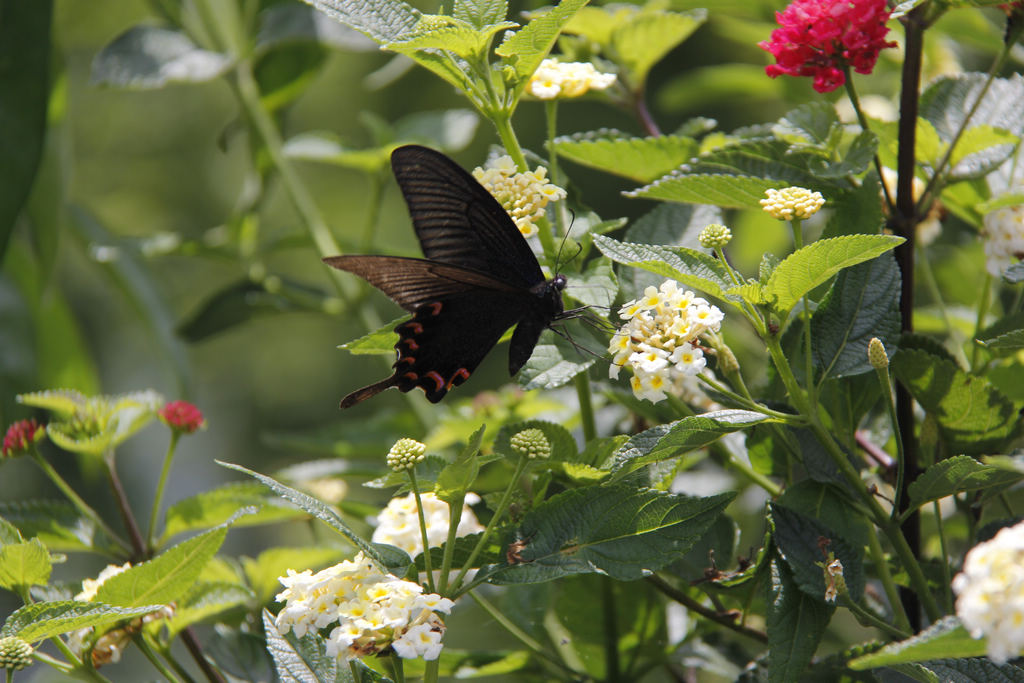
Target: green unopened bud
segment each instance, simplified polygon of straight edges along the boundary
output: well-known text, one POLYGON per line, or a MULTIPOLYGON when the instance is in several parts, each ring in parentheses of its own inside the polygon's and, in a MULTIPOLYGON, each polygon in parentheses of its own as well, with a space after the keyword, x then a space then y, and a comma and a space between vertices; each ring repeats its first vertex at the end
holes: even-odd
POLYGON ((542 430, 535 428, 530 428, 521 431, 514 435, 510 441, 512 449, 519 454, 524 456, 529 459, 549 458, 551 453, 551 447, 549 442, 542 430))
POLYGON ((417 463, 421 462, 425 457, 426 445, 411 438, 401 438, 392 447, 389 452, 386 459, 387 465, 393 470, 397 472, 413 469, 417 463))
POLYGON ((702 247, 711 249, 724 247, 729 243, 732 237, 731 231, 726 226, 719 224, 710 224, 701 231, 698 237, 698 241, 702 247))
POLYGON ((729 346, 722 344, 717 348, 718 366, 724 374, 729 375, 738 372, 739 368, 739 362, 729 346))
POLYGON ((30 665, 32 661, 33 647, 23 639, 13 636, 0 638, 0 669, 8 669, 14 671, 23 669, 30 665))
POLYGON ((884 346, 877 337, 873 337, 869 342, 868 349, 868 359, 873 368, 880 370, 888 368, 889 362, 884 346))

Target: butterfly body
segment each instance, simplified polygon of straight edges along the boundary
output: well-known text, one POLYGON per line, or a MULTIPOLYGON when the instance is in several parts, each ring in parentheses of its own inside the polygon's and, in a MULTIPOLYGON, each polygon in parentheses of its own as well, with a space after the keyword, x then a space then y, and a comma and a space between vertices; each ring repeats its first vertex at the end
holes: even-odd
POLYGON ((473 177, 441 153, 422 146, 404 146, 392 152, 392 167, 408 207, 425 259, 384 256, 341 256, 324 259, 327 264, 363 277, 413 315, 394 329, 399 334, 393 375, 347 395, 340 404, 345 409, 393 386, 404 392, 420 386, 430 402, 439 402, 451 388, 464 383, 509 327, 516 326, 510 343, 509 372, 513 375, 527 362, 543 330, 565 313, 561 296, 567 280, 561 274, 546 280, 534 255, 506 211, 473 177))

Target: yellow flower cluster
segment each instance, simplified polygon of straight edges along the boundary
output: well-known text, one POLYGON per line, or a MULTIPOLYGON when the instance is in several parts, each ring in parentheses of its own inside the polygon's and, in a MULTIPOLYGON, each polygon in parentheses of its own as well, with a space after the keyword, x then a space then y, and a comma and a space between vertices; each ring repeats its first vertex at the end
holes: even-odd
POLYGON ((620 317, 628 321, 612 338, 608 350, 614 355, 609 371, 610 378, 617 377, 622 366, 629 366, 632 370, 631 386, 636 397, 654 402, 664 400, 669 393, 680 397, 690 392, 686 380, 702 371, 707 363, 696 341, 704 333, 718 331, 724 316, 721 310, 689 291, 680 290, 676 281, 667 279, 659 288, 647 287, 643 297, 625 304, 620 311, 620 317))
POLYGON ((390 647, 402 658, 437 659, 443 646, 440 642, 446 628, 436 612, 449 613, 454 602, 437 594, 426 594, 420 585, 383 572, 361 553, 353 559, 315 573, 308 570, 298 573, 289 568, 287 576, 278 579, 286 589, 276 596, 277 601, 287 603, 276 618, 275 625, 282 635, 292 631, 298 636, 336 624, 328 636, 327 655, 349 660, 384 652, 390 647))
POLYGON ((539 99, 571 98, 580 96, 591 90, 605 90, 617 80, 615 74, 599 72, 590 62, 560 62, 555 59, 549 58, 544 60, 534 73, 524 92, 539 99))
POLYGON ((538 233, 534 221, 543 218, 545 209, 548 203, 565 198, 566 194, 565 190, 547 181, 545 168, 539 167, 534 171, 519 173, 511 157, 505 155, 488 163, 486 169, 478 167, 473 170, 473 176, 493 195, 509 214, 524 237, 530 237, 538 233))
MULTIPOLYGON (((402 549, 414 557, 423 551, 415 496, 411 493, 405 496, 393 498, 378 517, 378 525, 371 538, 374 543, 385 543, 402 549)), ((421 495, 428 540, 432 547, 439 547, 446 541, 449 527, 449 505, 429 492, 421 495)), ((465 536, 485 530, 469 506, 480 501, 479 495, 467 493, 456 535, 465 536)))
POLYGON ((818 211, 825 202, 824 197, 818 192, 795 186, 780 189, 766 189, 766 198, 759 201, 764 210, 775 218, 781 220, 802 219, 810 217, 818 211))

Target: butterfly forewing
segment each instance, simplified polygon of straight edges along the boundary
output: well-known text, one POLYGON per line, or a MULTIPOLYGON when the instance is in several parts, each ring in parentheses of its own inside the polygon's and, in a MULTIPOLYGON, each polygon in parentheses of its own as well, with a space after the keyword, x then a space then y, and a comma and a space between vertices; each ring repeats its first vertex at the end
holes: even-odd
POLYGON ((406 200, 416 233, 426 258, 483 272, 511 286, 528 288, 545 280, 536 257, 508 214, 487 190, 468 173, 441 153, 420 146, 405 146, 395 150, 391 157, 394 174, 406 200))

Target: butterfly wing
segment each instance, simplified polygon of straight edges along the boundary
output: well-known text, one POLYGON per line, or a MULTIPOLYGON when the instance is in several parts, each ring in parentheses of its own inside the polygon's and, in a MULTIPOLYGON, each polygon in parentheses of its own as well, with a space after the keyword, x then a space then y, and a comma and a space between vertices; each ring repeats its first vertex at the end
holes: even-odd
POLYGON ((425 147, 410 145, 395 149, 391 157, 393 172, 407 203, 415 230, 426 258, 488 274, 510 287, 527 289, 545 280, 537 260, 528 244, 506 211, 488 191, 471 175, 443 154, 425 147))

